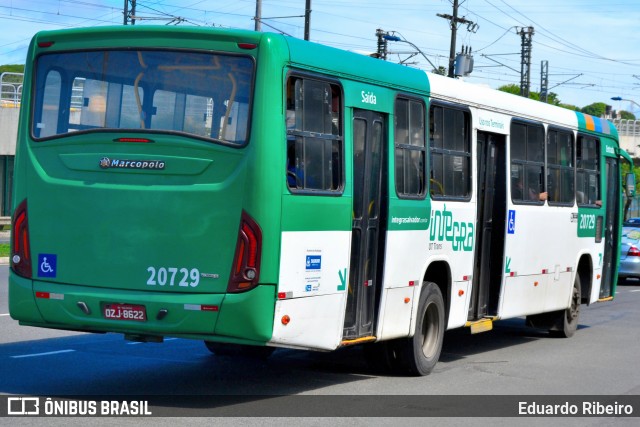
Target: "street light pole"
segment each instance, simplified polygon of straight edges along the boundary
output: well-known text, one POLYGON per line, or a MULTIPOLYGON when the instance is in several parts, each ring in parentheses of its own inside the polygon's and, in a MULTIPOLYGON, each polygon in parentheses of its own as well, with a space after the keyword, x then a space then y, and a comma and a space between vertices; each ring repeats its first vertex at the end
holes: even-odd
POLYGON ((639 104, 633 100, 629 99, 625 99, 621 97, 617 96, 618 97, 611 97, 611 100, 618 101, 626 101, 630 102, 634 104, 638 107, 640 108, 640 104, 639 104))
POLYGON ((382 35, 382 39, 389 41, 401 42, 409 44, 411 46, 425 58, 433 68, 435 70, 437 70, 437 68, 421 50, 414 44, 409 41, 399 37, 399 36, 388 34, 382 35))

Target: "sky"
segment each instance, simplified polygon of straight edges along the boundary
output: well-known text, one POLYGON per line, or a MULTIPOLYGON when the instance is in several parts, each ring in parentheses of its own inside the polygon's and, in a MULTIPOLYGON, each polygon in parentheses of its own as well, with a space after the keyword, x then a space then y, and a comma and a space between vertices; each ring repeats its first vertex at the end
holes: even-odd
MULTIPOLYGON (((465 81, 495 88, 509 84, 520 85, 521 37, 517 32, 526 27, 533 27, 531 59, 531 91, 540 91, 541 61, 548 61, 549 91, 555 93, 562 103, 583 107, 595 102, 605 102, 617 110, 631 111, 640 118, 640 77, 640 0, 459 0, 459 16, 477 25, 458 25, 456 53, 464 46, 473 49, 474 69, 465 81), (612 101, 610 97, 622 97, 625 101, 612 101)), ((431 71, 433 65, 447 67, 451 38, 450 22, 436 14, 453 14, 453 0, 311 0, 310 41, 365 54, 376 52, 376 30, 381 29, 417 46, 428 59, 420 55, 407 59, 413 48, 405 42, 388 42, 389 60, 431 71)), ((29 40, 37 31, 103 25, 123 25, 124 0, 0 0, 0 65, 24 63, 29 40)), ((192 25, 255 29, 256 0, 137 0, 136 25, 176 25, 192 25)), ((305 0, 262 0, 262 31, 280 32, 303 39, 305 0)))

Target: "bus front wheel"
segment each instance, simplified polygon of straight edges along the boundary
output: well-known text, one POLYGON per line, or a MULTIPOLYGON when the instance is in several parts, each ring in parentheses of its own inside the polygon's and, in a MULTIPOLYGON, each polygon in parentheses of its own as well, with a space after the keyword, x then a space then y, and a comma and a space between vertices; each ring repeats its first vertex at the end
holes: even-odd
POLYGON ((445 329, 445 307, 442 294, 438 286, 432 282, 425 282, 421 293, 416 322, 416 327, 414 335, 406 341, 403 358, 408 373, 412 375, 427 375, 433 370, 439 358, 441 353, 445 329))

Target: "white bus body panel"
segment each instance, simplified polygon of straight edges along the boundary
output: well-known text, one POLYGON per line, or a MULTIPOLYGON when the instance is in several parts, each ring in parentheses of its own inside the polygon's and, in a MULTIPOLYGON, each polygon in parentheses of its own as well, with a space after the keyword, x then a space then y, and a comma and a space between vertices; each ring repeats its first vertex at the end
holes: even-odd
POLYGON ((277 294, 285 296, 276 302, 272 339, 271 344, 282 346, 333 350, 341 343, 347 295, 351 237, 351 231, 300 231, 300 232, 282 232, 280 266, 277 294), (283 315, 288 315, 291 321, 285 325, 282 321, 283 315))

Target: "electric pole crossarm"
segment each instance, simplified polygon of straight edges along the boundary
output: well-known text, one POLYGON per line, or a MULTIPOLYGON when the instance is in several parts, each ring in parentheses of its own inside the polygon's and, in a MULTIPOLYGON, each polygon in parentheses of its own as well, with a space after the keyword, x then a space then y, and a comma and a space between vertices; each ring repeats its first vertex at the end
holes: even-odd
POLYGON ((445 14, 438 14, 436 16, 449 20, 451 31, 451 38, 448 73, 448 77, 453 78, 454 76, 454 69, 456 45, 456 36, 458 24, 466 24, 468 31, 476 32, 477 28, 477 24, 464 18, 458 18, 458 12, 459 0, 453 0, 453 15, 445 14))

